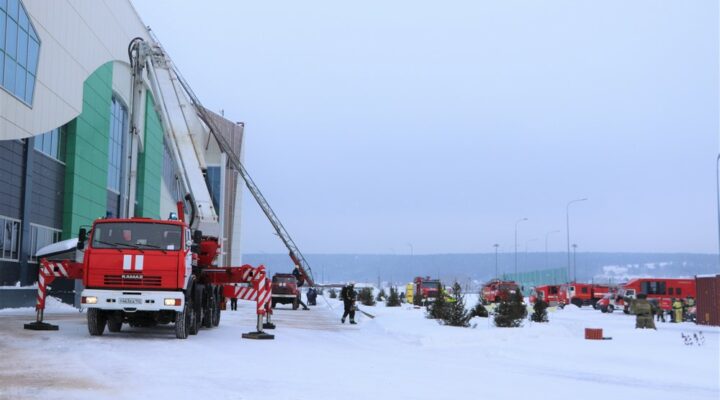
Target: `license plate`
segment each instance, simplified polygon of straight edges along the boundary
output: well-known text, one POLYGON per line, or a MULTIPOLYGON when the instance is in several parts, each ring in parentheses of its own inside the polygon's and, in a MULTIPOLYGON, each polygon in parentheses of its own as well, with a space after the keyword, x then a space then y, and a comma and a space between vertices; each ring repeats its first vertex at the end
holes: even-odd
POLYGON ((119 301, 119 303, 126 304, 141 304, 142 300, 138 298, 120 298, 119 301))

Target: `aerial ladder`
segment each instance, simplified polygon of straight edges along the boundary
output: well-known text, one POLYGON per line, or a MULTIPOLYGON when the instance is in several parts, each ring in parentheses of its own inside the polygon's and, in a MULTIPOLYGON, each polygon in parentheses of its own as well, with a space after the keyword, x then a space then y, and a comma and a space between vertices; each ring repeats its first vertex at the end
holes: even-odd
MULTIPOLYGON (((222 152, 227 155, 228 161, 241 177, 255 200, 288 250, 292 262, 297 266, 302 276, 310 287, 315 286, 312 270, 309 264, 242 163, 239 156, 221 133, 214 121, 173 63, 151 31, 151 35, 153 42, 151 46, 142 42, 144 50, 139 50, 150 53, 152 62, 148 62, 148 69, 153 81, 157 82, 158 88, 154 88, 155 92, 169 91, 171 87, 177 97, 182 99, 186 94, 190 104, 181 104, 180 108, 186 120, 192 120, 187 113, 189 109, 193 109, 209 130, 222 152)), ((185 184, 189 186, 200 178, 187 175, 185 184)), ((187 143, 187 139, 184 137, 176 142, 180 144, 187 143)), ((213 206, 211 201, 202 211, 206 211, 213 206)), ((203 186, 207 192, 204 180, 194 186, 203 186)), ((212 216, 205 216, 201 215, 201 219, 211 220, 212 216)), ((200 166, 192 165, 187 167, 196 169, 200 166)), ((178 150, 178 156, 182 156, 182 151, 178 150)), ((200 192, 205 193, 201 187, 200 192)))

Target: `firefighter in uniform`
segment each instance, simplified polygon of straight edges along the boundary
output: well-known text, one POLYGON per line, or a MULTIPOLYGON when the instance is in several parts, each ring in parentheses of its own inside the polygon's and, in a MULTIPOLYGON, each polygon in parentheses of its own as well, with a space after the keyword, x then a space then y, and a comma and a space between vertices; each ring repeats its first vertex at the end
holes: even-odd
POLYGON ((636 316, 636 328, 646 329, 656 329, 654 322, 653 315, 653 307, 651 303, 647 301, 647 294, 638 294, 636 300, 632 304, 632 311, 636 316))
POLYGON ((658 303, 656 310, 657 321, 660 322, 658 321, 666 322, 665 319, 665 312, 659 304, 658 303))
POLYGON ((349 316, 350 318, 350 324, 357 324, 354 320, 355 312, 355 302, 357 298, 357 293, 354 289, 354 282, 349 282, 346 286, 342 288, 340 295, 340 299, 344 302, 344 313, 341 319, 341 323, 345 323, 345 318, 349 316))
POLYGON ((673 312, 673 322, 678 323, 682 322, 683 316, 683 305, 682 301, 678 298, 673 298, 672 306, 673 312))

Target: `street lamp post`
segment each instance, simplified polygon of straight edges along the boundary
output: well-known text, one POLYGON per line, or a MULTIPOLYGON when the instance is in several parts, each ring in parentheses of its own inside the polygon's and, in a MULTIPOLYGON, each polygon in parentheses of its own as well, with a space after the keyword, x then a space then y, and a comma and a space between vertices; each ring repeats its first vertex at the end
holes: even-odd
POLYGON ((573 200, 567 203, 566 210, 566 219, 567 241, 567 254, 568 260, 567 264, 568 274, 569 276, 570 270, 570 230, 569 207, 574 203, 580 202, 588 200, 588 198, 581 198, 583 199, 579 199, 573 200))
POLYGON ((556 230, 546 233, 545 240, 545 259, 546 269, 550 268, 549 267, 548 254, 548 239, 549 235, 560 232, 560 230, 556 230))
POLYGON ((574 244, 572 245, 573 249, 573 282, 577 283, 576 266, 576 254, 577 244, 574 244))
POLYGON ((529 219, 525 217, 516 221, 515 226, 515 252, 514 259, 515 275, 517 279, 518 268, 517 262, 517 238, 518 240, 517 233, 517 228, 519 223, 527 220, 529 219))
POLYGON ((497 243, 493 245, 495 249, 495 278, 498 279, 498 251, 499 243, 498 245, 497 243))

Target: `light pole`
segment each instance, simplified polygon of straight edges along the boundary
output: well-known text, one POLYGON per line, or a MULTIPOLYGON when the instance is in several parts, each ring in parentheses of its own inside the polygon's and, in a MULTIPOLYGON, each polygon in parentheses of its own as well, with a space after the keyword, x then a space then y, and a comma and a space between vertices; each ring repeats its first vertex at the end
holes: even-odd
POLYGON ((495 249, 495 278, 498 279, 498 251, 499 243, 498 245, 497 243, 493 245, 495 249))
POLYGON ((546 269, 550 268, 549 267, 548 256, 548 239, 549 235, 560 232, 560 230, 556 230, 548 232, 547 231, 545 238, 545 259, 546 269))
POLYGON ((515 274, 517 279, 517 272, 518 274, 517 266, 518 268, 517 261, 517 228, 519 223, 527 220, 529 219, 525 217, 516 221, 515 226, 515 253, 514 260, 515 274))
POLYGON ((567 241, 567 252, 568 262, 567 264, 568 274, 569 276, 570 270, 570 230, 569 207, 574 203, 580 202, 588 200, 587 198, 581 198, 583 199, 579 199, 573 200, 567 203, 566 210, 566 219, 567 241))
POLYGON ((574 244, 572 245, 573 249, 573 282, 576 283, 577 283, 576 269, 576 254, 577 244, 574 244))

